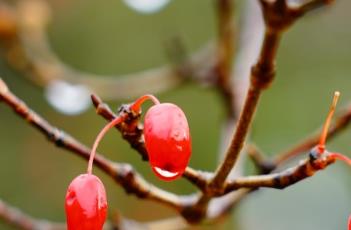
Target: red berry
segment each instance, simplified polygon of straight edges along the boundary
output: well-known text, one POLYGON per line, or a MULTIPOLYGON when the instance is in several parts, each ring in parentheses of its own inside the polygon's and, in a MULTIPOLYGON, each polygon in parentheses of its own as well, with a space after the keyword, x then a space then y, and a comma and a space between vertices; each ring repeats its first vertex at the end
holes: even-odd
POLYGON ((90 174, 81 174, 74 179, 70 184, 67 191, 65 201, 65 206, 67 221, 67 226, 68 230, 101 230, 103 226, 106 219, 107 211, 107 205, 106 194, 105 189, 100 179, 94 175, 90 174))
POLYGON ((348 220, 348 230, 351 230, 351 214, 348 220))
POLYGON ((178 106, 170 103, 163 103, 161 104, 157 104, 151 107, 147 112, 145 116, 144 127, 144 134, 146 147, 148 154, 150 163, 153 170, 161 179, 169 181, 181 176, 188 164, 191 154, 191 140, 188 123, 184 113, 178 106))

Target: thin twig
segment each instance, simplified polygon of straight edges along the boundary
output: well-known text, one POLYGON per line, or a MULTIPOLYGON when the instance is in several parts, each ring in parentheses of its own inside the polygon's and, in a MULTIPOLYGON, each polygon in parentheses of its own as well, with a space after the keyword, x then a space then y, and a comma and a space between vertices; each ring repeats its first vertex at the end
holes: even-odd
MULTIPOLYGON (((0 219, 1 219, 8 224, 18 229, 29 230, 66 230, 66 223, 60 223, 42 219, 38 219, 31 216, 19 209, 20 208, 15 207, 0 199, 0 219)), ((149 222, 142 223, 128 219, 118 214, 114 215, 114 219, 118 219, 118 221, 108 222, 104 224, 103 230, 131 230, 129 229, 138 230, 157 230, 153 227, 155 223, 147 223, 149 222)), ((165 219, 163 223, 167 223, 165 219)), ((182 226, 186 226, 184 222, 182 226)))
MULTIPOLYGON (((283 152, 279 153, 273 161, 275 165, 280 165, 293 158, 294 158, 307 151, 317 144, 318 144, 320 136, 320 131, 318 131, 296 144, 288 150, 283 152)), ((327 135, 327 140, 329 140, 336 136, 336 135, 342 131, 350 124, 351 120, 351 106, 348 106, 341 115, 337 117, 334 123, 330 128, 327 135)))
POLYGON ((267 159, 267 157, 263 155, 263 154, 258 148, 258 147, 253 144, 250 144, 247 148, 247 153, 248 155, 251 159, 259 173, 260 174, 268 174, 274 170, 277 166, 275 163, 267 159))
POLYGON ((315 10, 324 6, 328 4, 332 4, 335 0, 310 0, 298 7, 301 9, 299 10, 305 13, 310 11, 315 10))
POLYGON ((218 87, 222 95, 225 102, 225 108, 227 109, 229 117, 235 117, 235 110, 233 110, 234 98, 234 94, 231 82, 231 76, 233 57, 235 48, 235 44, 234 33, 235 28, 233 24, 233 10, 234 0, 217 0, 216 3, 218 23, 218 30, 217 53, 217 62, 216 69, 217 81, 218 87))
POLYGON ((240 188, 257 188, 266 187, 279 189, 283 189, 296 183, 304 179, 313 175, 318 171, 324 169, 329 165, 335 162, 335 158, 331 157, 328 153, 321 155, 316 156, 311 153, 309 158, 304 160, 299 163, 299 165, 285 170, 281 172, 267 175, 249 176, 241 178, 238 178, 226 184, 225 193, 227 193, 240 188))

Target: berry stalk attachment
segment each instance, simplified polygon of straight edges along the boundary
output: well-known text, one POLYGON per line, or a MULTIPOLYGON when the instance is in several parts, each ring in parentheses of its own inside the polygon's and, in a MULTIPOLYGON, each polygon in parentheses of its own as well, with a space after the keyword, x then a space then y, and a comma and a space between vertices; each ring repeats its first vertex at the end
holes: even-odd
POLYGON ((148 99, 153 101, 154 105, 150 107, 146 113, 144 123, 144 135, 146 148, 149 158, 149 162, 154 173, 161 179, 167 181, 173 180, 181 176, 187 167, 191 154, 191 138, 188 123, 185 114, 177 105, 170 103, 160 103, 153 95, 145 95, 140 98, 131 106, 131 110, 135 112, 139 112, 143 103, 148 99))
MULTIPOLYGON (((334 94, 333 101, 331 105, 330 109, 323 127, 320 138, 319 143, 316 147, 311 150, 311 155, 318 158, 319 157, 324 156, 331 159, 336 160, 341 160, 345 162, 349 165, 351 166, 351 159, 344 155, 340 153, 335 152, 331 152, 327 150, 325 145, 327 137, 328 130, 333 116, 335 112, 336 107, 340 94, 337 90, 334 94)), ((321 162, 320 168, 324 168, 324 166, 321 162)))

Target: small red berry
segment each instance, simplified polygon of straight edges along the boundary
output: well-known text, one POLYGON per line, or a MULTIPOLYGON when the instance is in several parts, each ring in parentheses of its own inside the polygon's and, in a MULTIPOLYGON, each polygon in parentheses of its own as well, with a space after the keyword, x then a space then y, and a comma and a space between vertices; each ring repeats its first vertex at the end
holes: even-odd
POLYGON ((351 230, 351 216, 350 214, 348 221, 348 230, 351 230))
POLYGON ((150 163, 153 170, 161 179, 169 181, 181 176, 188 164, 191 154, 191 140, 188 123, 185 115, 179 107, 170 103, 163 103, 161 104, 157 104, 151 107, 147 112, 145 116, 144 127, 144 134, 146 147, 148 154, 150 163))
POLYGON ((65 203, 65 207, 67 219, 67 226, 68 230, 101 230, 103 226, 106 219, 107 211, 107 204, 105 188, 99 178, 94 175, 90 174, 81 174, 74 179, 69 186, 66 195, 65 203))

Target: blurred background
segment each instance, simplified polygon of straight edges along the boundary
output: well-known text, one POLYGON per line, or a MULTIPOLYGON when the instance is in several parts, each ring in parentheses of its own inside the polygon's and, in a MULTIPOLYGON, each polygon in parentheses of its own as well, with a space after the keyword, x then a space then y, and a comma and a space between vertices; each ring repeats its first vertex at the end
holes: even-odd
MULTIPOLYGON (((197 50, 216 37, 216 18, 213 0, 172 0, 159 9, 139 10, 121 0, 51 0, 52 16, 47 32, 51 48, 62 61, 73 68, 87 72, 103 75, 121 75, 163 65, 170 62, 166 52, 165 42, 179 36, 189 53, 197 50)), ((278 55, 276 80, 270 89, 264 93, 255 118, 251 135, 253 141, 266 153, 272 156, 282 150, 286 149, 322 125, 329 107, 333 91, 338 90, 342 93, 338 109, 351 103, 351 52, 350 1, 338 0, 332 7, 314 12, 303 18, 285 34, 278 55)), ((75 176, 85 171, 86 161, 49 143, 44 137, 18 117, 6 106, 0 103, 0 182, 0 198, 34 216, 55 221, 64 221, 64 198, 67 186, 75 176)), ((264 230, 295 229, 305 230, 316 229, 322 230, 345 229, 348 216, 351 212, 351 169, 339 162, 313 177, 284 190, 262 189, 246 198, 225 222, 218 225, 216 229, 264 230)), ((215 90, 192 83, 186 83, 158 95, 160 100, 178 104, 185 112, 189 120, 193 142, 193 153, 190 164, 193 168, 212 171, 216 168, 220 128, 225 112, 218 94, 215 90)), ((36 85, 24 78, 22 73, 10 67, 2 55, 0 61, 0 75, 8 84, 10 88, 32 108, 53 124, 69 133, 87 145, 91 145, 97 133, 105 123, 90 104, 87 110, 72 116, 62 113, 50 105, 46 99, 47 89, 36 85)), ((124 216, 141 221, 148 221, 176 215, 174 211, 161 205, 126 195, 121 188, 96 168, 95 173, 105 182, 111 214, 117 208, 124 216)), ((195 191, 190 184, 181 179, 171 183, 162 182, 155 177, 147 163, 141 161, 138 154, 129 148, 129 144, 122 140, 119 133, 112 131, 105 137, 98 150, 112 160, 131 163, 148 180, 161 187, 179 194, 187 194, 195 191)), ((329 143, 328 148, 351 156, 351 129, 347 129, 329 143)), ((129 100, 108 100, 114 110, 129 100)), ((239 18, 246 1, 238 1, 237 12, 239 18)), ((0 229, 14 229, 0 222, 0 229)), ((248 173, 253 173, 252 166, 248 163, 248 173)))

